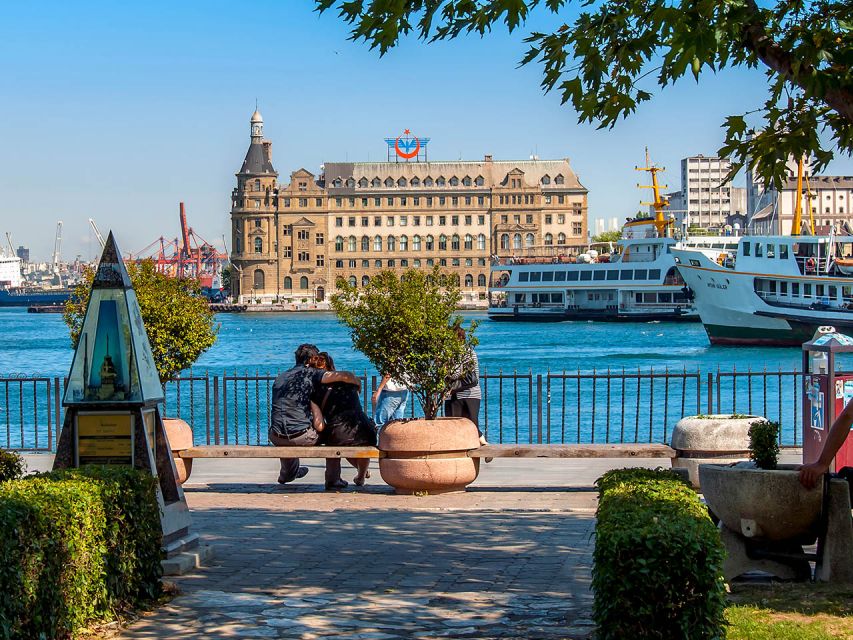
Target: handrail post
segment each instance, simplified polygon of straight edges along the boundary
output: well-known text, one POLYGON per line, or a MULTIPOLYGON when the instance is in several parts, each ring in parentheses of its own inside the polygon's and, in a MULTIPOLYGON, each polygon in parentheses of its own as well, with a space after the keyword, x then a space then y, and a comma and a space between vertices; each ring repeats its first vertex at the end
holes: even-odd
POLYGON ((707 411, 709 415, 713 413, 713 387, 714 385, 713 374, 710 370, 707 374, 707 411))
POLYGON ((542 379, 542 374, 537 374, 536 384, 537 384, 537 442, 541 445, 543 442, 542 417, 542 394, 543 390, 542 379))

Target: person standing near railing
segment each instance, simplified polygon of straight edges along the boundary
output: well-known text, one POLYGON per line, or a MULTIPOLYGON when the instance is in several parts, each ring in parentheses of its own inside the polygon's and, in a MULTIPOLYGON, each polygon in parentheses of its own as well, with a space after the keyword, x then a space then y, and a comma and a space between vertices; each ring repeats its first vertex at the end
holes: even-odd
MULTIPOLYGON (((479 382, 479 365, 477 355, 473 348, 468 348, 465 360, 459 367, 454 379, 450 396, 445 402, 444 408, 445 416, 450 417, 462 417, 471 420, 478 429, 481 445, 487 444, 485 437, 479 427, 479 412, 482 394, 479 382)), ((455 331, 458 339, 464 343, 466 339, 466 331, 461 327, 457 327, 455 331)))
POLYGON ((393 420, 403 419, 409 396, 409 392, 405 385, 395 380, 388 375, 384 375, 372 397, 372 403, 374 411, 374 420, 379 430, 393 420))

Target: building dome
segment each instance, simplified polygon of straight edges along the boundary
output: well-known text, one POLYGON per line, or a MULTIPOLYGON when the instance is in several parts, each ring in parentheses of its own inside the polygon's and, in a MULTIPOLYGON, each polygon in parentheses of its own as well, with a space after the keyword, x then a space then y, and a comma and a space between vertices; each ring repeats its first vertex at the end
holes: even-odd
POLYGON ((263 119, 259 111, 256 109, 252 115, 250 122, 253 123, 263 123, 263 119))

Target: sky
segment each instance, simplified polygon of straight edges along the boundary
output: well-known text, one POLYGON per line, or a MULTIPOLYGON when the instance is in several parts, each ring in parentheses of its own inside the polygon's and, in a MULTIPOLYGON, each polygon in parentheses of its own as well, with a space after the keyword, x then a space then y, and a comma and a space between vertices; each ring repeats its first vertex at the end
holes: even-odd
MULTIPOLYGON (((500 27, 484 39, 474 36, 429 45, 410 37, 383 58, 365 44, 348 41, 348 27, 331 12, 319 17, 311 0, 223 0, 129 3, 46 0, 38 3, 6 2, 0 6, 0 193, 0 233, 31 249, 33 259, 48 259, 52 254, 57 220, 63 220, 62 258, 94 258, 99 248, 87 220, 93 217, 103 234, 113 229, 123 253, 138 253, 162 236, 172 239, 179 234, 178 205, 185 201, 190 226, 203 238, 220 246, 229 229, 230 193, 249 142, 249 119, 257 102, 265 121, 265 136, 273 142, 273 163, 284 182, 299 167, 318 174, 323 162, 385 160, 385 139, 407 130, 430 139, 431 160, 479 160, 488 153, 498 160, 568 158, 589 194, 590 223, 633 215, 647 195, 636 188, 647 145, 654 162, 667 168, 662 178, 671 191, 680 188, 680 158, 697 154, 714 155, 723 141, 723 116, 759 107, 767 84, 761 70, 735 70, 684 81, 658 94, 629 119, 608 130, 578 124, 574 110, 540 89, 541 67, 534 64, 519 68, 527 30, 554 27, 554 18, 543 14, 512 35, 500 27)), ((853 175, 853 162, 848 157, 834 162, 825 173, 853 175)))

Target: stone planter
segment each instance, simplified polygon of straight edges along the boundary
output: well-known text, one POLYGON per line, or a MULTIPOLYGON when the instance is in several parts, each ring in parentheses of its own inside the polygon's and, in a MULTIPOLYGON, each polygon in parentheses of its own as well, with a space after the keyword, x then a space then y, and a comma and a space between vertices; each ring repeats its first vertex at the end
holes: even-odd
POLYGON ((192 430, 189 424, 183 420, 171 418, 163 418, 164 427, 176 469, 178 483, 182 484, 189 478, 192 468, 192 459, 183 459, 178 457, 177 453, 182 450, 193 447, 193 435, 192 430))
POLYGON ((734 417, 730 414, 718 414, 699 417, 695 416, 685 417, 677 423, 672 433, 671 446, 677 453, 672 462, 673 468, 686 468, 689 475, 690 481, 694 488, 700 489, 701 485, 698 470, 700 464, 715 463, 725 461, 734 462, 748 460, 749 428, 753 422, 765 419, 759 416, 734 417))
POLYGON ((421 419, 391 422, 381 429, 378 448, 385 454, 379 461, 379 468, 383 480, 401 494, 408 494, 425 492, 432 494, 463 490, 478 477, 479 459, 467 457, 467 451, 479 448, 479 436, 476 428, 472 422, 463 418, 437 418, 432 420, 421 419))

